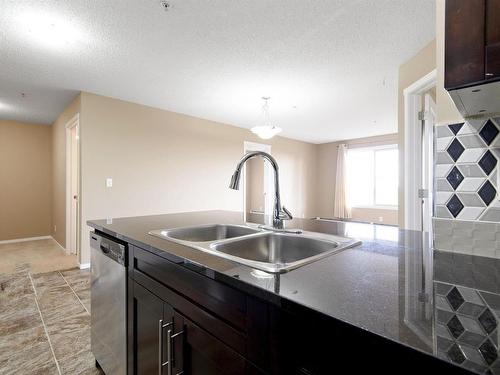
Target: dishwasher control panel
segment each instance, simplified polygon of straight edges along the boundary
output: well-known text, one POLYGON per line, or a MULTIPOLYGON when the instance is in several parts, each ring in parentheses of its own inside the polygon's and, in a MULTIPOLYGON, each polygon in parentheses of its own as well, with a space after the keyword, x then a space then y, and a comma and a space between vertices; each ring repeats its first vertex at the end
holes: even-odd
POLYGON ((90 235, 91 248, 99 251, 106 256, 112 259, 118 263, 126 266, 127 256, 127 249, 126 245, 119 243, 104 236, 93 232, 90 235))

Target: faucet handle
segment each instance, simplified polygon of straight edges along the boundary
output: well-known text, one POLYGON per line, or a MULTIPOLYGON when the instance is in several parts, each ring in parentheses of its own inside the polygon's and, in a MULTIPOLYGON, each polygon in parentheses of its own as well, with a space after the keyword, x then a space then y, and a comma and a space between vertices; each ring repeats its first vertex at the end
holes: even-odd
POLYGON ((293 219, 293 215, 291 213, 286 207, 282 206, 282 208, 280 214, 280 218, 284 220, 291 220, 293 219))

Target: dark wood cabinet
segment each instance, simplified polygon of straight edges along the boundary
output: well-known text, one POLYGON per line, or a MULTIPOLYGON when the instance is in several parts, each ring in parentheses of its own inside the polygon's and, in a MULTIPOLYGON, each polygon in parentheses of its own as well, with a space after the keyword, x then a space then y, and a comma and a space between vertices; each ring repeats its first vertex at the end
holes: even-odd
POLYGON ((161 347, 161 326, 163 321, 168 321, 170 317, 164 317, 164 305, 163 301, 138 284, 134 283, 132 292, 133 300, 133 314, 134 318, 132 322, 133 340, 134 369, 133 374, 150 374, 159 373, 159 367, 161 363, 160 353, 161 347))
POLYGON ((241 308, 246 307, 246 302, 238 300, 244 295, 221 284, 216 286, 209 280, 203 285, 197 285, 201 288, 191 295, 201 301, 207 302, 216 311, 235 320, 230 323, 198 305, 185 295, 181 295, 168 286, 172 286, 188 294, 200 276, 177 266, 173 263, 142 250, 131 246, 132 276, 129 280, 130 296, 129 305, 129 366, 133 374, 198 375, 256 375, 265 373, 245 357, 253 345, 244 331, 246 319, 241 308), (212 297, 219 301, 229 298, 227 303, 215 302, 212 297), (166 280, 169 284, 158 283, 158 279, 166 280), (206 290, 200 295, 199 290, 206 290), (157 272, 165 270, 165 274, 157 272))
POLYGON ((193 265, 165 254, 161 256, 129 244, 128 292, 128 374, 193 375, 317 375, 346 373, 345 369, 354 364, 355 373, 383 372, 387 374, 401 374, 401 369, 398 361, 384 361, 387 356, 404 359, 413 370, 425 372, 432 368, 435 372, 463 374, 467 373, 447 363, 338 320, 285 300, 278 303, 261 300, 251 293, 247 294, 225 283, 221 279, 215 280, 192 270, 193 265))
POLYGON ((186 374, 197 375, 242 375, 240 374, 252 375, 262 374, 242 356, 221 341, 204 330, 190 320, 177 313, 174 320, 181 323, 183 329, 182 342, 182 353, 180 356, 179 369, 186 374))
POLYGON ((178 312, 169 304, 149 291, 138 283, 133 284, 133 326, 134 338, 133 342, 134 368, 133 374, 163 374, 220 375, 259 374, 255 367, 251 365, 240 355, 221 341, 178 312))
POLYGON ((452 90, 482 84, 489 81, 500 79, 500 0, 446 0, 445 23, 445 89, 452 90))

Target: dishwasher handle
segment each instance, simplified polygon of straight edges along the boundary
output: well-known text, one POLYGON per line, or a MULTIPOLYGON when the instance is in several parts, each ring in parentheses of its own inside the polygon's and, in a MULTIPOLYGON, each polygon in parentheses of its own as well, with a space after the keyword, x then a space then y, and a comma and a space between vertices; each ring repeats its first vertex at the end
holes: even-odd
POLYGON ((91 231, 90 236, 90 244, 92 249, 101 253, 105 256, 110 258, 122 265, 126 266, 127 252, 127 246, 123 244, 101 235, 91 231))
POLYGON ((104 254, 108 254, 110 251, 109 247, 107 246, 106 245, 106 244, 101 243, 100 245, 100 249, 104 254))

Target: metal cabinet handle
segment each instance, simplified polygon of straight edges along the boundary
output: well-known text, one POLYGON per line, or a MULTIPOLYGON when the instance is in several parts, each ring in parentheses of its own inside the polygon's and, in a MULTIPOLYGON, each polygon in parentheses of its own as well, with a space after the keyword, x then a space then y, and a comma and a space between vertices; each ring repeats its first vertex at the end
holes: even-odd
MULTIPOLYGON (((162 370, 164 366, 168 365, 170 361, 169 361, 167 357, 167 362, 163 362, 163 329, 172 325, 174 324, 171 322, 164 324, 163 323, 163 319, 160 319, 158 323, 158 341, 159 339, 158 346, 158 375, 162 375, 162 370)), ((167 353, 170 353, 170 344, 171 330, 167 330, 167 353)), ((168 371, 168 366, 167 369, 168 371)))
MULTIPOLYGON (((175 360, 174 358, 173 349, 173 340, 184 333, 184 330, 178 332, 172 335, 170 329, 167 333, 168 340, 167 355, 167 360, 168 364, 167 371, 167 375, 172 375, 172 367, 175 360)), ((175 375, 182 375, 184 371, 180 371, 175 375)))

